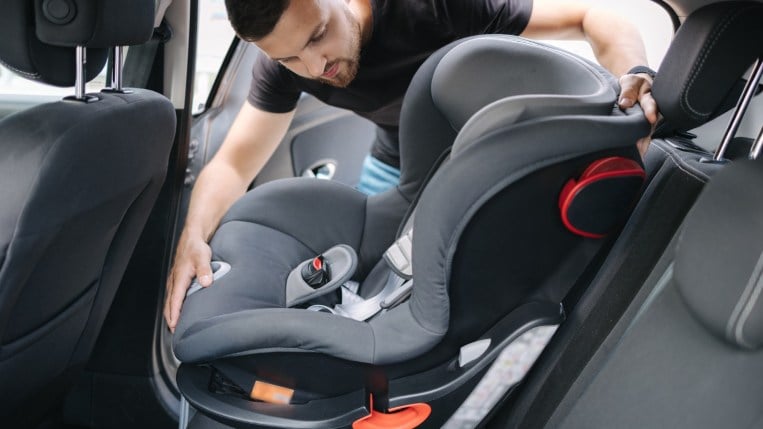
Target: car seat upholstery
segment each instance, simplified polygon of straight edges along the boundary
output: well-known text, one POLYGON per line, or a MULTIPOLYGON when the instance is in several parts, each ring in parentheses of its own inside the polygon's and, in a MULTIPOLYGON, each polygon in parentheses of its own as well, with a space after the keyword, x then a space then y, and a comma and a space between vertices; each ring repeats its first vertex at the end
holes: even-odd
POLYGON ((645 158, 645 163, 650 182, 627 224, 603 264, 603 269, 591 276, 590 286, 573 292, 564 302, 570 311, 566 320, 528 375, 527 380, 513 393, 513 402, 493 418, 493 423, 502 427, 558 427, 547 421, 566 395, 575 396, 569 389, 597 350, 607 347, 602 343, 640 290, 650 284, 647 279, 702 189, 728 162, 712 162, 713 155, 692 144, 687 131, 697 127, 723 113, 730 93, 740 96, 734 89, 746 70, 760 55, 760 44, 751 41, 763 41, 763 32, 757 23, 762 17, 763 5, 756 2, 724 2, 703 7, 691 14, 680 28, 663 61, 655 80, 654 95, 664 116, 662 137, 654 139, 645 158))
POLYGON ((754 428, 763 423, 760 399, 763 395, 763 380, 758 376, 763 370, 763 305, 760 298, 763 249, 763 200, 751 190, 763 184, 763 169, 760 161, 737 161, 714 176, 687 217, 679 237, 666 253, 646 284, 613 331, 582 372, 548 422, 547 427, 570 428, 599 427, 754 428))
MULTIPOLYGON (((564 188, 600 159, 624 159, 630 168, 639 167, 635 141, 650 129, 638 108, 622 113, 615 107, 616 83, 606 72, 574 56, 546 46, 510 36, 488 36, 457 41, 432 55, 417 73, 405 97, 401 120, 401 185, 377 197, 368 197, 346 186, 323 181, 292 179, 269 183, 251 191, 230 209, 212 240, 213 258, 231 266, 213 285, 188 295, 174 339, 175 353, 182 362, 177 379, 182 392, 195 407, 218 421, 253 427, 323 427, 329 418, 333 427, 345 427, 374 408, 381 411, 422 399, 433 409, 427 424, 437 428, 502 345, 536 325, 558 323, 561 299, 603 242, 571 232, 560 219, 559 196, 564 188), (396 237, 408 234, 412 224, 413 286, 411 298, 366 321, 300 308, 287 308, 289 279, 317 255, 339 245, 353 249, 358 255, 346 277, 359 282, 361 297, 373 297, 390 277, 391 268, 380 256, 396 237), (235 378, 245 395, 261 381, 295 390, 291 403, 280 408, 210 391, 210 384, 227 385, 226 378, 235 378), (492 342, 478 364, 453 364, 462 346, 484 338, 492 342), (450 158, 433 170, 452 143, 450 158), (220 375, 197 363, 209 363, 220 375)), ((641 185, 641 176, 633 181, 606 182, 586 205, 591 212, 614 219, 603 230, 614 227, 630 206, 641 185)))
MULTIPOLYGON (((175 130, 175 115, 170 101, 147 89, 111 90, 37 106, 0 120, 0 286, 0 416, 7 427, 25 427, 48 410, 87 361, 134 247, 163 182, 175 130)), ((109 47, 143 43, 152 36, 154 5, 153 0, 120 1, 116 0, 51 2, 17 0, 4 2, 4 13, 0 15, 0 58, 6 67, 26 78, 61 86, 82 85, 100 72, 105 63, 109 47), (77 79, 76 46, 86 48, 85 78, 77 79)))

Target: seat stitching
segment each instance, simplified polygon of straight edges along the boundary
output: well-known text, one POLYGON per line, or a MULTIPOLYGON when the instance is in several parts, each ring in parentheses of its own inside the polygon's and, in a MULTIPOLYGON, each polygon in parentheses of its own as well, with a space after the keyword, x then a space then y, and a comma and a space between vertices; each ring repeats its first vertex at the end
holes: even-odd
POLYGON ((699 172, 688 170, 684 164, 678 162, 675 158, 673 154, 658 145, 654 146, 669 156, 666 157, 680 170, 684 172, 688 175, 702 183, 706 183, 709 179, 709 177, 699 172))
POLYGON ((735 340, 741 344, 749 346, 743 339, 742 329, 749 315, 748 309, 751 297, 755 295, 754 303, 757 299, 757 295, 759 295, 761 285, 763 285, 761 281, 761 274, 763 271, 763 252, 762 252, 750 277, 731 314, 727 324, 726 334, 728 339, 735 340))
POLYGON ((700 119, 707 116, 713 112, 702 113, 693 108, 687 94, 691 91, 699 73, 698 70, 702 68, 708 57, 708 53, 714 46, 720 37, 726 30, 733 20, 735 20, 744 10, 739 10, 734 14, 728 15, 712 37, 710 43, 704 45, 699 55, 700 61, 694 65, 691 72, 691 76, 685 87, 686 90, 682 92, 681 100, 683 105, 693 114, 700 119))
POLYGON ((751 348, 754 346, 751 343, 745 339, 743 329, 748 320, 752 310, 756 304, 763 288, 763 276, 761 275, 763 270, 763 251, 757 265, 756 270, 751 277, 751 281, 756 278, 754 289, 748 298, 743 311, 736 325, 735 335, 739 343, 751 348))

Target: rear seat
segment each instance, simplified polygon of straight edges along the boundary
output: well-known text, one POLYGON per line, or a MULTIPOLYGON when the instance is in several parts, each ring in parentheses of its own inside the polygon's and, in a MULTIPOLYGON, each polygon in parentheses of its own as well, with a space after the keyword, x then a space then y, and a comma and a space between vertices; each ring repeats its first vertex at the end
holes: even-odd
MULTIPOLYGON (((757 57, 759 44, 751 41, 763 38, 763 31, 754 23, 761 18, 763 7, 753 2, 732 2, 708 6, 692 14, 683 25, 665 59, 655 82, 655 96, 666 118, 665 128, 678 130, 672 135, 654 140, 644 160, 650 183, 619 239, 607 256, 603 270, 593 274, 590 286, 572 292, 564 304, 570 313, 524 382, 514 394, 511 401, 493 421, 503 427, 557 427, 562 421, 549 419, 551 415, 558 416, 565 402, 579 393, 572 387, 581 381, 578 376, 593 359, 593 355, 613 346, 605 341, 608 335, 617 338, 615 325, 629 306, 638 306, 638 296, 654 282, 652 271, 658 272, 666 266, 665 258, 660 258, 678 230, 685 215, 704 186, 727 162, 712 162, 713 154, 703 152, 689 141, 682 131, 691 129, 713 118, 709 116, 699 117, 688 106, 702 106, 704 111, 714 111, 717 116, 725 103, 719 82, 729 83, 738 78, 757 57), (735 21, 734 25, 724 26, 729 18, 735 21), (740 52, 738 46, 750 46, 745 52, 740 52)), ((624 427, 601 422, 591 427, 624 427)), ((740 152, 739 148, 731 147, 728 152, 740 152)))

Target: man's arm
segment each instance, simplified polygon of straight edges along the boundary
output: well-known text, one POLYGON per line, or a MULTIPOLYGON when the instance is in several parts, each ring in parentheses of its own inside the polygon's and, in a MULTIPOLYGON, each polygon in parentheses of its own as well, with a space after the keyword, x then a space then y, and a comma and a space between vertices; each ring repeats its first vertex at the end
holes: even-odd
POLYGON ((177 247, 173 265, 166 284, 167 290, 164 311, 164 316, 170 329, 174 331, 186 292, 193 278, 197 277, 201 285, 205 287, 212 283, 211 260, 211 250, 207 243, 216 229, 220 220, 234 202, 245 193, 249 185, 265 164, 275 150, 287 131, 294 112, 284 113, 268 113, 245 102, 218 152, 202 171, 193 189, 187 218, 177 247))
POLYGON ((646 53, 640 35, 635 27, 623 17, 606 9, 581 2, 552 0, 535 0, 529 22, 521 36, 537 39, 559 39, 588 40, 599 63, 620 78, 621 92, 618 103, 621 108, 632 107, 636 102, 640 104, 649 122, 653 124, 657 121, 657 106, 651 95, 652 78, 646 74, 625 74, 634 66, 647 65, 646 53))

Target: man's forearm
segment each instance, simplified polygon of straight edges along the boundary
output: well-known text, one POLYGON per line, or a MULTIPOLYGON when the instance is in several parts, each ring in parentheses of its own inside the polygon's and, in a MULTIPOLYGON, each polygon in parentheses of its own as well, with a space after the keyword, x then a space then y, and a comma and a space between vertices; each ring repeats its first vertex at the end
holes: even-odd
POLYGON ((587 11, 583 20, 583 34, 590 44, 596 57, 600 64, 608 69, 616 76, 622 76, 635 66, 640 65, 648 65, 645 48, 639 32, 629 21, 618 14, 609 11, 605 8, 599 7, 593 7, 587 11))
POLYGON ((245 193, 249 184, 232 168, 224 163, 213 161, 204 168, 198 178, 193 190, 188 213, 185 223, 183 233, 203 239, 205 242, 209 240, 218 226, 221 219, 233 203, 245 193))

